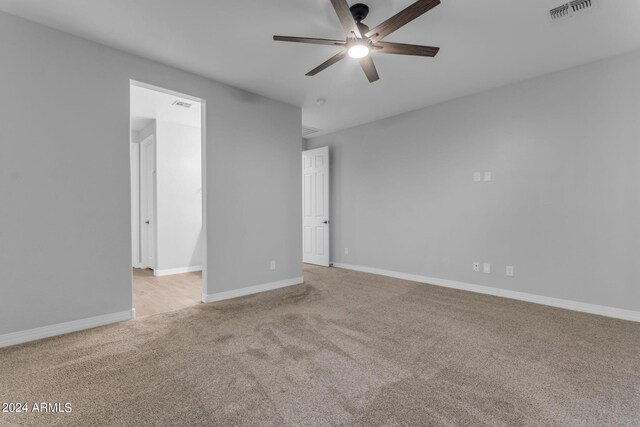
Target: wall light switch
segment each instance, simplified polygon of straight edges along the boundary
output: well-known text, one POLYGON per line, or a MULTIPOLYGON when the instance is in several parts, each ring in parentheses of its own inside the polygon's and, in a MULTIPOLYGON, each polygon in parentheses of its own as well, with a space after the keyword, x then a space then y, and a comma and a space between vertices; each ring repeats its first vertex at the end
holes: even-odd
POLYGON ((513 277, 514 275, 514 267, 512 266, 506 266, 506 276, 513 277))
POLYGON ((276 261, 271 261, 270 264, 270 270, 276 270, 276 261))
POLYGON ((349 248, 345 248, 344 250, 344 254, 347 255, 349 254, 349 248))
POLYGON ((473 177, 473 181, 476 182, 481 182, 481 173, 479 172, 474 172, 473 177))
POLYGON ((480 263, 478 262, 474 262, 473 265, 473 271, 475 272, 479 272, 480 270, 480 263))
POLYGON ((484 263, 483 266, 483 272, 489 274, 491 273, 491 267, 489 263, 484 263))
POLYGON ((484 172, 484 180, 485 182, 492 181, 492 174, 489 170, 489 172, 484 172))

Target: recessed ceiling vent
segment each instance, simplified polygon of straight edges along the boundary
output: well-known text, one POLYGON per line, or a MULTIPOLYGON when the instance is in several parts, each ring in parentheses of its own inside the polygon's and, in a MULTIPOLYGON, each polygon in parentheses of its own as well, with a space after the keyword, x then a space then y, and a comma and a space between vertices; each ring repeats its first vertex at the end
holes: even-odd
POLYGON ((554 8, 549 11, 550 21, 555 22, 560 21, 581 14, 585 12, 590 11, 595 8, 598 4, 598 0, 574 0, 554 8))
POLYGON ((551 9, 550 12, 551 20, 553 21, 564 18, 569 17, 570 14, 569 9, 569 5, 568 3, 561 6, 551 9))
POLYGON ((193 105, 190 103, 185 102, 183 101, 177 100, 172 103, 173 106, 176 106, 184 108, 189 108, 193 105))
POLYGON ((302 136, 304 137, 308 137, 316 133, 320 132, 320 130, 307 126, 302 125, 302 136))

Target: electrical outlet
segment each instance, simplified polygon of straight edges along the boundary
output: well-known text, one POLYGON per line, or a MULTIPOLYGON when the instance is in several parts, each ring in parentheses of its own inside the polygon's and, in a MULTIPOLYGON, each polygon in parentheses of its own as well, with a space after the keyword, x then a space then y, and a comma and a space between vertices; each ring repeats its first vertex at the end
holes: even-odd
POLYGON ((492 181, 492 174, 489 170, 489 172, 484 172, 484 181, 487 182, 492 181))
POLYGON ((276 270, 276 261, 272 260, 271 262, 270 260, 270 270, 276 270))
POLYGON ((349 254, 349 248, 344 248, 344 254, 347 255, 349 254))
POLYGON ((478 262, 474 262, 473 265, 473 271, 475 272, 479 272, 480 270, 480 263, 478 262))
POLYGON ((474 172, 473 177, 473 181, 476 182, 481 182, 481 173, 479 172, 474 172))
POLYGON ((491 265, 488 263, 484 263, 483 266, 483 272, 487 274, 490 274, 491 272, 491 265))
POLYGON ((514 275, 514 267, 512 266, 506 266, 506 276, 511 277, 515 276, 514 275))

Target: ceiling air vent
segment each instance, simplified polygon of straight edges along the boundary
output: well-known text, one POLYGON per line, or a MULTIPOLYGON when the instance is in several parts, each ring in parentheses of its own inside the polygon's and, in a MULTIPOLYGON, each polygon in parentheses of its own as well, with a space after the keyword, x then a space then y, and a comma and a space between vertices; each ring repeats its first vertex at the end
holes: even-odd
POLYGON ((598 4, 598 0, 574 0, 554 8, 549 11, 550 21, 555 22, 560 21, 580 14, 584 12, 589 11, 595 8, 598 4))
POLYGON ((570 6, 572 10, 573 13, 578 13, 585 10, 590 8, 593 7, 594 3, 595 0, 575 0, 570 2, 570 6))
POLYGON ((320 132, 320 130, 307 126, 302 125, 302 136, 304 137, 308 137, 316 133, 320 132))
POLYGON ((177 100, 172 103, 173 106, 176 106, 184 108, 189 108, 193 105, 190 103, 185 102, 183 101, 177 100))
POLYGON ((550 16, 552 21, 555 21, 560 19, 565 18, 570 16, 569 8, 569 4, 568 3, 561 6, 554 8, 550 10, 550 16))

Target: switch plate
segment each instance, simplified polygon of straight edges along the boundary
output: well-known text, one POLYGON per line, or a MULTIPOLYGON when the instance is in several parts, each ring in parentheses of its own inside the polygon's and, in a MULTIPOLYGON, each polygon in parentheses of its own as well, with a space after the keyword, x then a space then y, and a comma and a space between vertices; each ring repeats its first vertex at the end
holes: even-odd
POLYGON ((492 172, 488 171, 489 172, 484 172, 484 181, 487 182, 492 181, 492 172))
POLYGON ((480 263, 478 262, 474 262, 473 265, 473 271, 475 272, 479 272, 480 270, 480 263))
POLYGON ((479 172, 474 172, 473 177, 473 181, 476 182, 481 182, 481 173, 479 172))
POLYGON ((270 260, 270 270, 276 270, 276 261, 272 260, 271 262, 270 260))
POLYGON ((506 276, 510 277, 514 277, 514 267, 512 266, 506 266, 506 276))
POLYGON ((344 248, 344 254, 347 255, 349 254, 349 248, 344 248))
POLYGON ((483 266, 483 272, 487 274, 490 274, 491 272, 491 265, 488 263, 484 263, 483 266))

